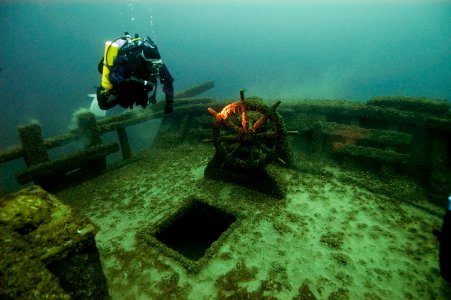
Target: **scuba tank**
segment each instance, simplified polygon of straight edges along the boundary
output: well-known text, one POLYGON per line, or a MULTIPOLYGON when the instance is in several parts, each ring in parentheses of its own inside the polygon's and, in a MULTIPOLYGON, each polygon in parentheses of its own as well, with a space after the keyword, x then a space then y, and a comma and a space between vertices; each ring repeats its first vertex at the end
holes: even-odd
MULTIPOLYGON (((128 32, 125 32, 125 36, 116 39, 112 41, 108 41, 105 43, 104 54, 103 58, 100 62, 98 67, 99 71, 102 75, 101 85, 105 91, 110 91, 113 87, 112 83, 110 82, 109 77, 110 71, 113 66, 115 59, 120 55, 124 55, 133 58, 139 53, 146 47, 150 47, 155 48, 158 53, 158 49, 155 43, 148 37, 144 40, 136 34, 134 38, 131 37, 128 32)), ((159 75, 157 73, 152 75, 159 75)))
POLYGON ((99 71, 102 75, 101 84, 105 91, 110 91, 113 87, 109 79, 110 70, 112 67, 115 60, 119 54, 119 50, 125 50, 121 48, 124 46, 127 46, 123 48, 130 48, 130 45, 134 45, 142 39, 136 36, 133 40, 130 35, 126 32, 124 37, 117 38, 113 41, 106 41, 104 49, 104 54, 103 58, 99 64, 99 71))
POLYGON ((110 81, 109 78, 110 69, 113 64, 114 61, 118 54, 119 49, 119 45, 115 42, 107 41, 105 44, 102 73, 102 87, 107 91, 112 90, 113 86, 110 81))

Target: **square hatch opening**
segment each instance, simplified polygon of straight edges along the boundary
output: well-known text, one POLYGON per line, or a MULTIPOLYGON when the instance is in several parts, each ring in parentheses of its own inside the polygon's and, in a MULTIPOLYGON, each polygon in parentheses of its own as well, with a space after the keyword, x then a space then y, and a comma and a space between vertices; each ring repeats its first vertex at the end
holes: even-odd
POLYGON ((192 200, 188 206, 182 212, 178 214, 159 231, 154 235, 157 239, 168 247, 176 251, 185 257, 191 260, 196 261, 200 259, 204 256, 206 251, 236 220, 235 216, 226 212, 197 200, 192 200))

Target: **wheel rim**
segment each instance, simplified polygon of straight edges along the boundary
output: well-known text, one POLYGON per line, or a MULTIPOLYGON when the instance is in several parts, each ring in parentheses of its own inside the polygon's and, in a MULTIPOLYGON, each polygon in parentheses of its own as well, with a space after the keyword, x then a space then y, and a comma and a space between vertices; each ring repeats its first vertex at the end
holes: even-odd
POLYGON ((279 101, 271 107, 269 107, 254 99, 250 99, 244 100, 242 96, 240 101, 229 104, 218 113, 211 108, 207 110, 217 119, 213 125, 213 133, 212 138, 218 155, 224 159, 224 161, 235 167, 250 169, 262 168, 279 156, 284 146, 287 133, 280 116, 276 111, 279 101))

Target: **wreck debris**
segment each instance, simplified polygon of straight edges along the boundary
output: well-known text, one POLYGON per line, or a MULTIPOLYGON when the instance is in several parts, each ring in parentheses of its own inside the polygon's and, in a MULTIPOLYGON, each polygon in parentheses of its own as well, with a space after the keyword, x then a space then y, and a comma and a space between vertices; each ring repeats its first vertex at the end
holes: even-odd
POLYGON ((0 198, 0 257, 1 281, 0 288, 0 299, 109 299, 107 282, 102 269, 99 253, 95 241, 95 235, 101 229, 69 206, 64 204, 58 199, 37 186, 32 186, 16 193, 0 198))

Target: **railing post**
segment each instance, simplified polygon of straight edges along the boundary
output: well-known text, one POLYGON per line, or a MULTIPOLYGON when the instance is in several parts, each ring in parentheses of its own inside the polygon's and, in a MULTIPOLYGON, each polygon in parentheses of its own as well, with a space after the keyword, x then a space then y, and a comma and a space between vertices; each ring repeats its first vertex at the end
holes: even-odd
POLYGON ((323 132, 324 128, 324 123, 320 121, 318 121, 314 123, 312 127, 313 133, 312 146, 313 154, 316 158, 320 158, 322 157, 323 147, 323 142, 324 136, 323 132))
POLYGON ((94 114, 87 112, 81 112, 76 115, 77 119, 78 126, 80 130, 80 134, 85 148, 88 148, 102 143, 101 137, 94 114))
POLYGON ((49 157, 42 136, 41 125, 36 121, 31 122, 33 123, 18 126, 18 130, 24 155, 24 159, 27 167, 38 164, 44 162, 49 161, 49 157))
POLYGON ((130 159, 132 156, 132 152, 129 143, 127 133, 125 128, 121 127, 117 129, 117 133, 121 149, 122 155, 123 160, 130 159))
MULTIPOLYGON (((85 149, 96 146, 102 144, 101 134, 100 133, 95 116, 95 115, 90 112, 79 112, 76 116, 82 142, 83 142, 85 149)), ((87 169, 96 173, 98 173, 98 171, 106 169, 106 158, 104 157, 102 158, 90 163, 89 166, 84 166, 84 169, 87 169)))
POLYGON ((445 206, 446 198, 449 192, 449 179, 450 171, 447 171, 447 163, 449 160, 448 156, 450 152, 449 145, 447 141, 450 138, 445 133, 434 130, 430 132, 432 137, 431 142, 430 162, 429 163, 430 169, 428 181, 428 196, 437 204, 444 207, 445 206))

